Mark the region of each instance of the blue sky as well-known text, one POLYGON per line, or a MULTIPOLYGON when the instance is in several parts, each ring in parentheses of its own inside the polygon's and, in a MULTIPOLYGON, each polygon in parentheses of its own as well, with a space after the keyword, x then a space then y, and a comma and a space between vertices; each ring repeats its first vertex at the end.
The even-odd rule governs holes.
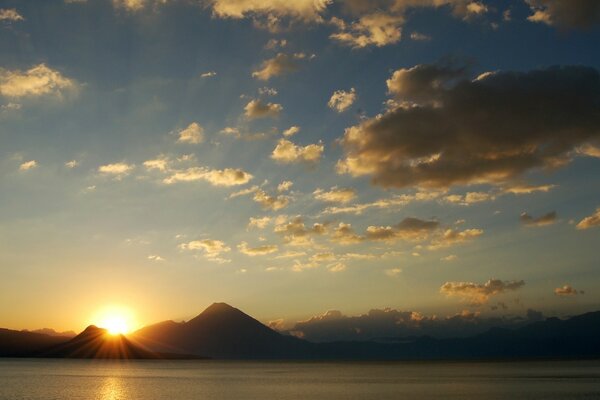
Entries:
POLYGON ((388 308, 444 317, 467 311, 483 316, 524 315, 529 308, 554 316, 594 310, 600 301, 598 264, 600 171, 599 12, 595 1, 533 0, 356 1, 254 1, 53 0, 49 1, 0 1, 0 290, 2 327, 80 329, 105 305, 134 309, 136 326, 164 319, 191 317, 213 301, 226 301, 265 321, 283 319, 287 325, 334 309, 350 315, 388 308))

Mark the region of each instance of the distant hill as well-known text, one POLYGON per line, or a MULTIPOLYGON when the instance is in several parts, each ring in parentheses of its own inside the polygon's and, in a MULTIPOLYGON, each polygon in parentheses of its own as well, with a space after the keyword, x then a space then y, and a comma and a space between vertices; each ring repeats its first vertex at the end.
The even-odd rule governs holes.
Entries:
POLYGON ((214 303, 196 317, 185 323, 176 323, 172 321, 167 321, 140 329, 130 336, 132 340, 154 351, 180 352, 203 355, 215 358, 230 359, 300 358, 314 357, 314 345, 310 343, 291 336, 285 336, 269 328, 253 318, 239 310, 224 303, 214 303))
POLYGON ((91 326, 72 339, 29 332, 0 329, 0 356, 9 357, 121 358, 198 358, 207 357, 219 359, 337 359, 360 360, 424 360, 545 359, 552 358, 563 359, 600 358, 600 311, 584 314, 567 319, 550 318, 516 329, 493 328, 484 333, 467 338, 439 339, 428 337, 397 338, 384 342, 347 342, 313 343, 278 333, 241 311, 224 303, 215 303, 190 321, 180 323, 167 321, 145 327, 126 337, 121 335, 111 336, 103 329, 91 326))
POLYGON ((70 339, 68 337, 52 336, 45 334, 32 332, 11 330, 0 328, 0 357, 20 357, 31 356, 43 349, 65 342, 70 339))

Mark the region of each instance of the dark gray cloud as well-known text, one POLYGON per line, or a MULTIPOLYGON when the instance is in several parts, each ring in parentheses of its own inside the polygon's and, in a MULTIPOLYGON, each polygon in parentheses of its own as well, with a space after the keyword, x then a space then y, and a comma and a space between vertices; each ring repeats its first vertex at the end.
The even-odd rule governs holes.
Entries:
POLYGON ((567 165, 576 154, 576 147, 600 138, 600 74, 593 68, 578 66, 555 67, 527 72, 495 72, 482 74, 474 80, 457 79, 464 70, 448 65, 422 65, 396 71, 388 81, 389 92, 395 96, 393 108, 385 113, 347 129, 341 141, 346 156, 338 162, 338 172, 355 176, 370 175, 374 184, 386 187, 405 187, 412 186, 446 188, 453 185, 482 183, 501 184, 516 180, 531 169, 552 169, 567 165))
POLYGON ((533 22, 539 22, 563 28, 589 28, 596 24, 600 24, 600 2, 597 0, 526 0, 534 13, 528 19, 533 22))
POLYGON ((556 222, 557 217, 557 213, 554 211, 548 213, 538 217, 534 217, 525 212, 520 215, 520 220, 524 225, 529 226, 543 226, 550 225, 556 222))
POLYGON ((320 342, 343 340, 378 340, 427 335, 439 338, 456 337, 464 337, 481 333, 493 327, 517 327, 530 322, 544 319, 541 313, 530 309, 525 316, 482 317, 479 313, 466 311, 449 317, 426 316, 414 311, 404 311, 393 309, 374 309, 365 314, 356 316, 348 316, 337 310, 329 311, 325 313, 297 323, 288 332, 311 341, 320 342))

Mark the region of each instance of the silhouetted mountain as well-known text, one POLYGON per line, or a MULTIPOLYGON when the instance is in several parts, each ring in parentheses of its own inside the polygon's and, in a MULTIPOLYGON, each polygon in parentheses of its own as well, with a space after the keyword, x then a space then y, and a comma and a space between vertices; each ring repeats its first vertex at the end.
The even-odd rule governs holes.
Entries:
POLYGON ((335 342, 314 344, 294 337, 282 335, 237 309, 223 303, 215 303, 190 321, 181 323, 166 321, 143 328, 131 335, 131 340, 121 335, 111 336, 103 329, 92 326, 70 340, 58 337, 29 332, 23 332, 0 329, 0 356, 21 356, 87 358, 196 358, 207 357, 225 359, 338 359, 361 360, 425 360, 442 359, 453 360, 560 358, 600 358, 600 312, 593 312, 566 319, 550 318, 515 329, 493 328, 484 333, 467 338, 437 339, 428 336, 399 338, 394 341, 378 342, 335 342))
POLYGON ((91 325, 78 335, 65 343, 60 344, 40 352, 40 356, 44 357, 63 358, 97 358, 120 359, 160 358, 154 353, 143 349, 139 346, 135 345, 122 335, 111 335, 104 329, 91 325))
MULTIPOLYGON (((67 337, 70 338, 74 337, 78 334, 74 331, 70 331, 58 332, 53 329, 49 328, 44 328, 40 329, 34 330, 28 332, 39 333, 51 336, 67 337)), ((28 330, 24 330, 22 331, 27 332, 29 331, 28 330)))
POLYGON ((167 321, 140 329, 131 336, 134 341, 153 351, 179 352, 203 355, 215 358, 258 359, 271 358, 308 358, 314 356, 314 345, 294 337, 283 335, 271 329, 239 310, 224 303, 214 303, 199 315, 186 323, 176 323, 172 321, 167 321))
POLYGON ((65 342, 69 339, 68 337, 52 336, 46 334, 24 331, 19 331, 0 328, 0 357, 18 357, 31 356, 43 349, 65 342))

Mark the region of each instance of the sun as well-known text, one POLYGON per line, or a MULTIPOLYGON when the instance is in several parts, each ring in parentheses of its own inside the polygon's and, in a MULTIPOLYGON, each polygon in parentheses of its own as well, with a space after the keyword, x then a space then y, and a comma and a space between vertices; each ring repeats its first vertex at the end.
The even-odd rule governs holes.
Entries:
POLYGON ((125 317, 118 315, 111 315, 113 316, 108 316, 103 320, 99 324, 100 327, 106 329, 110 335, 114 335, 125 334, 129 332, 130 330, 128 323, 125 317))
POLYGON ((109 334, 114 335, 126 334, 132 331, 135 327, 135 321, 133 312, 129 308, 121 306, 108 306, 97 312, 93 319, 93 324, 99 327, 107 330, 109 334))

